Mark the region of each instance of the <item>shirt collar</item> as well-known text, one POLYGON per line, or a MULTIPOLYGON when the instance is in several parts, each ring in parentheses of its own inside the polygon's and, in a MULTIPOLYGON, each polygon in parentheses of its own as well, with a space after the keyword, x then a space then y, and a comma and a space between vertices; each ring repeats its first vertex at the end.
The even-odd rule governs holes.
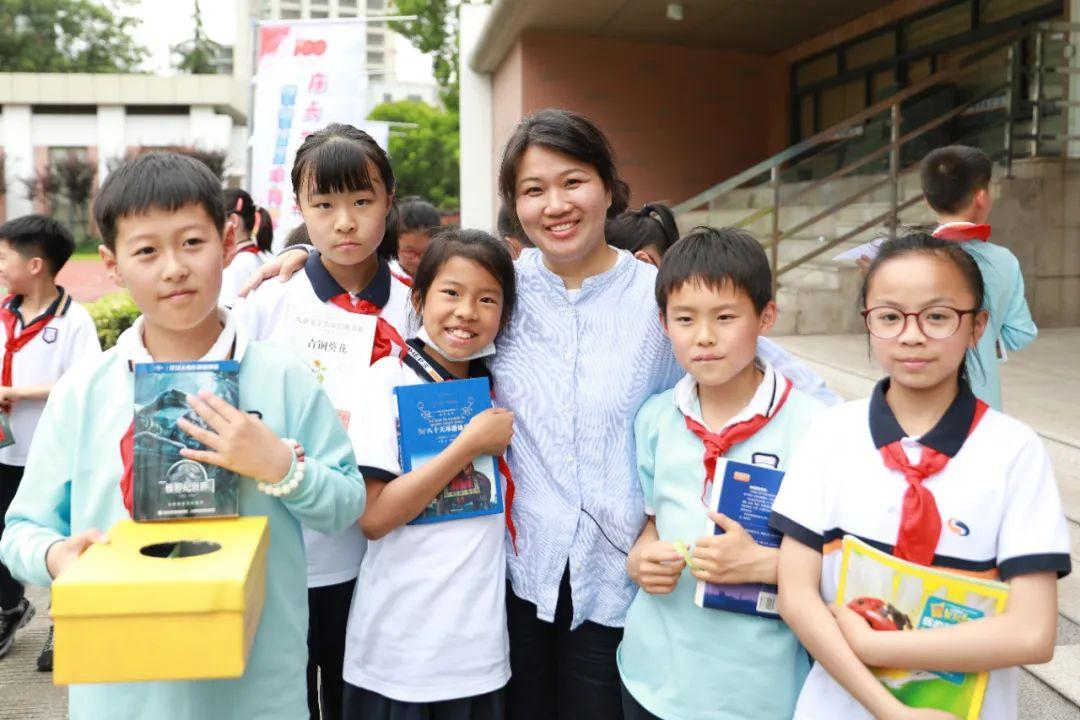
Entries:
MULTIPOLYGON (((305 265, 305 272, 317 297, 323 302, 328 302, 334 297, 347 292, 332 276, 322 263, 320 254, 317 250, 310 253, 305 265)), ((389 299, 391 287, 391 275, 389 266, 384 258, 378 258, 378 267, 369 284, 354 296, 358 299, 366 300, 381 308, 385 307, 389 299)))
MULTIPOLYGON (((238 325, 229 311, 223 308, 218 308, 218 316, 223 324, 222 331, 210 349, 199 361, 218 361, 230 359, 241 361, 247 345, 246 333, 238 325)), ((149 363, 155 361, 146 348, 143 338, 144 328, 144 316, 139 316, 132 325, 120 335, 115 346, 118 354, 131 365, 138 363, 149 363)))
MULTIPOLYGON (((402 362, 413 370, 426 382, 435 382, 428 370, 429 366, 439 377, 439 381, 450 381, 459 379, 447 370, 436 357, 425 350, 423 341, 413 337, 405 342, 411 352, 402 353, 402 362)), ((470 362, 468 369, 468 378, 490 377, 490 373, 485 363, 478 359, 470 362)))
MULTIPOLYGON (((918 439, 919 443, 951 457, 956 455, 968 437, 975 416, 977 401, 968 384, 961 378, 958 393, 938 423, 928 432, 918 439)), ((875 447, 879 449, 885 446, 908 437, 899 424, 885 397, 890 381, 887 377, 877 383, 871 396, 869 407, 869 422, 871 434, 875 447)))
POLYGON ((4 304, 4 308, 8 309, 18 317, 23 326, 31 325, 38 320, 44 317, 51 315, 59 317, 64 315, 70 307, 72 300, 71 296, 66 293, 63 287, 56 286, 59 294, 39 316, 28 321, 23 320, 20 310, 23 299, 22 295, 11 295, 4 304))
POLYGON ((702 416, 697 380, 688 372, 674 387, 673 400, 679 411, 707 428, 711 432, 722 432, 724 428, 750 419, 758 415, 770 416, 783 395, 786 379, 767 361, 759 357, 755 359, 755 365, 763 372, 764 377, 747 405, 737 413, 720 429, 709 428, 702 416))
POLYGON ((598 274, 584 279, 578 293, 568 291, 562 278, 549 269, 543 262, 543 254, 538 250, 527 255, 524 252, 517 262, 524 264, 531 263, 539 275, 557 295, 572 304, 580 302, 592 294, 601 291, 617 278, 636 267, 653 268, 634 259, 632 254, 625 250, 615 249, 618 254, 616 261, 612 267, 605 271, 598 274))

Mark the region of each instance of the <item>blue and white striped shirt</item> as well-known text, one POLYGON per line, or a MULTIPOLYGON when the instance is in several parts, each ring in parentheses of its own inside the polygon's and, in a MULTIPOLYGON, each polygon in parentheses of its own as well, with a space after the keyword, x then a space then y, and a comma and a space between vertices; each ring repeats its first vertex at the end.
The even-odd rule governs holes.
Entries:
POLYGON ((626 555, 640 533, 645 519, 641 490, 635 471, 634 418, 639 407, 652 395, 672 387, 682 374, 660 325, 654 295, 656 269, 621 250, 614 268, 585 280, 578 291, 567 291, 562 279, 544 267, 540 251, 526 251, 517 262, 517 307, 509 325, 500 334, 492 367, 498 401, 515 412, 515 434, 507 457, 517 489, 513 505, 518 554, 508 549, 509 575, 515 595, 536 605, 539 619, 553 622, 562 575, 569 562, 574 629, 586 620, 609 626, 621 626, 636 588, 625 571, 626 555))

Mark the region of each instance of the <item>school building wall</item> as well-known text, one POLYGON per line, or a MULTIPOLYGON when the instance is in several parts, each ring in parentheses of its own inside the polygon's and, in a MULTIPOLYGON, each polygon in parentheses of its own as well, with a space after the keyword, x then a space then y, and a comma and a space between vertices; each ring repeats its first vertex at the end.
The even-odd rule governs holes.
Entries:
POLYGON ((786 92, 786 77, 776 63, 761 55, 529 30, 522 34, 493 74, 493 155, 498 156, 519 117, 549 106, 570 108, 589 116, 602 127, 616 149, 620 170, 631 187, 633 204, 655 201, 680 202, 769 155, 770 148, 770 124, 776 111, 775 100, 786 92))

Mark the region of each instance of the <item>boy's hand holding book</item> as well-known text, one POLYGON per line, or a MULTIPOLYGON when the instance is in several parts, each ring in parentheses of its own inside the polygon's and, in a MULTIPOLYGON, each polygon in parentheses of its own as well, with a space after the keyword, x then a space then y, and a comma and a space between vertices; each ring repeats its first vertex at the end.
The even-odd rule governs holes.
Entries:
POLYGON ((672 593, 686 564, 684 559, 672 543, 660 539, 650 542, 639 542, 632 548, 627 560, 627 571, 632 580, 647 593, 658 595, 672 593))
POLYGON ((760 546, 738 522, 722 514, 709 510, 709 518, 725 533, 703 536, 694 543, 692 557, 695 567, 691 572, 697 579, 714 584, 729 584, 760 583, 775 584, 777 580, 777 549, 760 546))
POLYGON ((490 408, 474 416, 468 423, 457 439, 468 452, 469 457, 476 457, 484 455, 498 456, 503 454, 509 445, 513 435, 513 412, 502 408, 490 408))
POLYGON ((275 484, 283 480, 292 466, 293 450, 258 418, 234 407, 208 391, 199 391, 198 397, 190 394, 187 398, 189 406, 210 426, 209 431, 182 418, 177 422, 180 429, 210 449, 203 451, 186 448, 180 450, 181 455, 192 460, 212 464, 268 484, 275 484))

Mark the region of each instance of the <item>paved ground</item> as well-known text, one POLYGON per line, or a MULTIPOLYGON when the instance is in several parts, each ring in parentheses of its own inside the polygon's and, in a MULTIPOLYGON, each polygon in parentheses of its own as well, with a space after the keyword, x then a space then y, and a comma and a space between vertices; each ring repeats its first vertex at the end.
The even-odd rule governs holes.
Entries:
POLYGON ((58 276, 58 284, 64 287, 77 302, 84 303, 92 302, 101 296, 118 288, 107 275, 102 262, 97 259, 73 259, 64 266, 58 276))

